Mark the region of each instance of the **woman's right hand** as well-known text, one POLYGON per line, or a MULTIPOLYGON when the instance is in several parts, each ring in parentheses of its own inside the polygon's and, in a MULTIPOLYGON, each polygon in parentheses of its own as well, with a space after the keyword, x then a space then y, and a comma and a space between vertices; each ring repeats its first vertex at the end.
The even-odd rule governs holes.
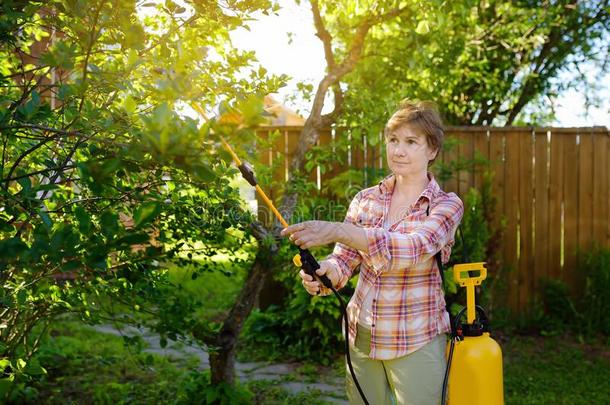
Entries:
MULTIPOLYGON (((340 279, 340 273, 333 265, 326 261, 319 262, 320 268, 315 272, 319 276, 326 275, 330 280, 333 286, 335 286, 339 283, 340 279)), ((322 285, 319 281, 315 280, 309 275, 304 272, 304 270, 300 270, 299 274, 302 279, 302 283, 307 292, 312 295, 316 295, 319 294, 322 285)))

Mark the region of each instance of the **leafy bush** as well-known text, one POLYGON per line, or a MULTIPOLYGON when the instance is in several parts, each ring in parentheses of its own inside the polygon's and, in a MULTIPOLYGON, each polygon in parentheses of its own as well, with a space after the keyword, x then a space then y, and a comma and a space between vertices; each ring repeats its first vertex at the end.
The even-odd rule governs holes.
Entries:
POLYGON ((584 260, 580 270, 586 275, 586 284, 585 289, 580 307, 583 320, 583 328, 589 332, 598 332, 606 335, 610 335, 610 248, 601 248, 597 247, 590 252, 584 255, 584 260))
POLYGON ((569 294, 569 290, 567 286, 563 281, 554 279, 540 279, 540 300, 530 300, 529 305, 527 306, 517 314, 503 314, 506 316, 502 319, 501 328, 507 333, 517 333, 523 335, 528 335, 557 336, 569 331, 575 330, 579 320, 579 315, 576 310, 572 299, 569 294))
MULTIPOLYGON (((309 295, 303 288, 295 268, 291 267, 279 272, 276 277, 283 285, 288 287, 288 292, 283 306, 271 306, 264 310, 255 310, 247 320, 242 333, 243 337, 243 344, 248 347, 247 351, 250 355, 255 354, 260 358, 273 359, 284 356, 300 360, 308 360, 328 364, 339 353, 343 353, 342 345, 343 341, 340 322, 341 314, 339 302, 334 296, 320 297, 309 295)), ((289 262, 294 249, 286 245, 282 248, 286 262, 289 262)), ((350 298, 343 296, 346 302, 350 298)))
POLYGON ((540 302, 534 302, 524 311, 507 324, 508 330, 517 330, 523 333, 539 333, 545 336, 559 335, 569 331, 582 337, 586 335, 593 336, 597 334, 606 335, 610 334, 610 314, 608 310, 610 306, 610 296, 608 292, 610 288, 610 248, 594 248, 591 252, 585 253, 579 269, 586 278, 586 282, 583 294, 576 299, 572 296, 566 283, 560 280, 552 279, 540 279, 540 302))
MULTIPOLYGON (((486 176, 482 191, 472 188, 463 196, 464 208, 464 215, 455 237, 455 244, 452 250, 452 255, 449 262, 444 269, 445 282, 444 286, 447 301, 451 304, 451 314, 456 315, 466 303, 466 289, 458 286, 453 277, 453 265, 462 263, 477 262, 488 262, 488 270, 489 270, 489 244, 491 236, 491 231, 489 221, 489 213, 493 206, 493 200, 490 200, 490 195, 487 191, 491 184, 491 177, 486 176)), ((484 306, 490 301, 490 278, 494 277, 493 271, 488 271, 488 279, 483 282, 482 286, 477 288, 476 303, 484 306)))

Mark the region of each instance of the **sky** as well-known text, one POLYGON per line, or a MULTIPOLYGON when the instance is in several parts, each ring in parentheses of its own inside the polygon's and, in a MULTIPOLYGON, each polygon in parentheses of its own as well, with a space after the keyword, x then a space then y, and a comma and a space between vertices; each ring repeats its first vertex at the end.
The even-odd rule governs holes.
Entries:
MULTIPOLYGON (((315 88, 323 77, 325 65, 322 44, 315 34, 311 13, 305 0, 299 6, 292 0, 282 0, 279 16, 272 14, 268 16, 260 15, 257 20, 249 23, 250 31, 240 29, 231 34, 233 45, 241 49, 255 51, 258 61, 271 73, 288 75, 293 78, 286 87, 279 91, 276 98, 290 108, 304 115, 308 114, 310 103, 302 100, 294 100, 297 81, 303 81, 313 84, 315 88)), ((551 125, 563 127, 602 126, 610 127, 610 73, 604 77, 598 78, 597 83, 607 83, 600 94, 603 100, 602 107, 589 109, 589 117, 585 116, 585 99, 581 91, 573 90, 567 91, 555 100, 557 120, 551 125)), ((325 103, 325 113, 332 109, 330 103, 325 103)), ((589 69, 593 75, 594 70, 589 69)), ((587 71, 587 66, 582 67, 587 71)))

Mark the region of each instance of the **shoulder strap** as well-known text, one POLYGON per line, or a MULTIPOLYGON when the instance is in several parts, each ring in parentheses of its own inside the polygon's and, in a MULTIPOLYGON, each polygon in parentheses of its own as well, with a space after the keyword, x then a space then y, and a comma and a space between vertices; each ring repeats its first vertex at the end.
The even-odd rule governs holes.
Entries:
MULTIPOLYGON (((444 288, 444 276, 442 260, 441 255, 441 251, 440 251, 435 254, 435 258, 441 279, 441 287, 444 288)), ((430 215, 430 211, 429 204, 426 210, 427 217, 428 216, 430 215)))
MULTIPOLYGON (((441 255, 441 251, 438 251, 435 255, 436 264, 441 278, 441 288, 444 293, 444 274, 442 260, 441 255)), ((454 319, 451 315, 450 308, 451 304, 450 304, 446 294, 445 295, 446 310, 449 315, 451 331, 451 335, 454 336, 456 335, 456 331, 454 329, 454 319)), ((429 204, 426 211, 428 217, 430 212, 429 204)))

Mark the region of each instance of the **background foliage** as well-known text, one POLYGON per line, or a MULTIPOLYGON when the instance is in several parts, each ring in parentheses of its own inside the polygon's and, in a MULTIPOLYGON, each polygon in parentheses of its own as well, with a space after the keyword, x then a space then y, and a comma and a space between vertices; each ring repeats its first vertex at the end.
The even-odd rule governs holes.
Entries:
POLYGON ((144 323, 159 333, 162 343, 189 334, 195 328, 213 334, 219 323, 194 317, 204 303, 199 296, 184 293, 169 275, 168 267, 191 265, 193 277, 220 269, 201 258, 224 254, 238 266, 247 266, 248 258, 235 252, 254 243, 248 226, 253 220, 230 181, 237 174, 226 154, 220 151, 218 135, 223 133, 237 143, 252 136, 252 128, 259 122, 262 106, 256 97, 275 91, 284 79, 253 68, 253 54, 231 48, 227 32, 244 24, 247 15, 255 11, 271 12, 276 6, 265 0, 233 1, 229 12, 214 3, 189 2, 188 9, 173 2, 153 3, 66 0, 46 2, 2 2, 0 15, 0 131, 2 136, 0 238, 0 373, 0 399, 23 391, 24 383, 46 371, 37 363, 30 361, 51 322, 62 314, 74 314, 89 324, 107 320, 144 323), (219 104, 241 111, 241 122, 221 123, 209 119, 204 126, 181 113, 193 101, 210 109, 219 104), (40 53, 40 43, 50 45, 40 53))

